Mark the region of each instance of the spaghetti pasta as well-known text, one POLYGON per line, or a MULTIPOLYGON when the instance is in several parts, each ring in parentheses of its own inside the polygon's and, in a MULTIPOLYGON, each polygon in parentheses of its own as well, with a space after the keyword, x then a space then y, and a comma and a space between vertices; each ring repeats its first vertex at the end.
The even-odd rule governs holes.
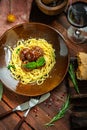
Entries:
POLYGON ((9 65, 13 66, 15 67, 11 67, 10 70, 13 77, 14 78, 17 80, 21 80, 19 81, 24 84, 33 83, 37 83, 38 85, 42 84, 47 77, 49 77, 49 74, 52 69, 53 68, 55 63, 56 63, 55 56, 55 51, 50 43, 49 43, 44 39, 38 39, 38 40, 34 38, 30 38, 32 39, 24 40, 19 40, 17 43, 16 47, 15 47, 12 49, 11 47, 12 55, 9 65), (22 60, 21 60, 19 55, 21 50, 25 48, 31 48, 35 46, 37 46, 43 49, 44 55, 43 54, 45 61, 45 65, 39 68, 36 68, 30 71, 24 71, 21 66, 22 62, 22 60))

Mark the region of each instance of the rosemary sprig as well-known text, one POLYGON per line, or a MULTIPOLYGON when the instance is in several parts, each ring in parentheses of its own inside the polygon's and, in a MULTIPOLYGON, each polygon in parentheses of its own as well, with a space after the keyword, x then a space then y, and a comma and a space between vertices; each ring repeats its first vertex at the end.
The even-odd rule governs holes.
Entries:
POLYGON ((3 93, 3 86, 1 82, 0 83, 0 101, 1 101, 3 93))
POLYGON ((72 63, 70 63, 68 73, 69 71, 69 74, 74 86, 77 93, 81 93, 79 91, 78 84, 76 78, 75 71, 72 63))
POLYGON ((65 114, 69 107, 69 96, 68 96, 66 101, 59 112, 51 119, 52 120, 44 125, 49 126, 55 125, 53 123, 58 120, 64 117, 65 114))

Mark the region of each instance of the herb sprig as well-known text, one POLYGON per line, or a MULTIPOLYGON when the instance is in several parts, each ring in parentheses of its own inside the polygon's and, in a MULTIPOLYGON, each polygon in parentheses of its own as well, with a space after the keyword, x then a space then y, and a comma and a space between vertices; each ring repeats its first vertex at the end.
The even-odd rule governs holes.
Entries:
POLYGON ((76 78, 75 71, 72 63, 70 63, 68 73, 69 71, 69 74, 74 86, 77 93, 81 93, 79 91, 78 84, 76 78))
POLYGON ((69 103, 70 105, 69 100, 69 96, 68 96, 66 101, 59 112, 60 113, 58 113, 51 119, 52 120, 44 125, 49 126, 55 125, 53 123, 58 120, 62 118, 63 118, 69 107, 69 103))
POLYGON ((2 98, 3 90, 3 86, 1 82, 0 83, 0 101, 2 98))

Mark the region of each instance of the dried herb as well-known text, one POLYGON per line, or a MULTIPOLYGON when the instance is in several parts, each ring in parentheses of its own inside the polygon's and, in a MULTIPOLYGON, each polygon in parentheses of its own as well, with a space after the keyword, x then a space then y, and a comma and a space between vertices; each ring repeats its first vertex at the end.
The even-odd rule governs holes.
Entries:
POLYGON ((66 101, 59 112, 56 114, 58 115, 56 115, 52 118, 50 122, 45 124, 46 126, 50 126, 55 125, 53 123, 58 120, 62 118, 63 118, 69 107, 69 96, 68 96, 66 101))
POLYGON ((72 63, 70 63, 68 72, 69 72, 70 77, 72 81, 76 91, 78 92, 76 93, 81 93, 79 91, 78 84, 76 78, 75 71, 72 63))
POLYGON ((0 101, 2 99, 3 91, 3 86, 1 82, 0 83, 0 101))

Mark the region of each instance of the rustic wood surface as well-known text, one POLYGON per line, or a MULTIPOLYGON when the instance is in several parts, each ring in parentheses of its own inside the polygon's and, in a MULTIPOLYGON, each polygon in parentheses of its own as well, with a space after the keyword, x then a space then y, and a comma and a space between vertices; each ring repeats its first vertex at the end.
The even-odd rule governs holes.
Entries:
MULTIPOLYGON (((70 126, 69 117, 70 113, 68 111, 66 114, 63 118, 55 122, 55 125, 50 127, 46 127, 45 124, 45 123, 49 122, 52 117, 56 114, 57 114, 66 99, 67 93, 66 81, 64 80, 63 82, 52 91, 51 92, 51 96, 44 102, 38 105, 30 111, 30 112, 21 127, 20 130, 70 130, 70 126)), ((68 22, 64 13, 59 14, 61 15, 53 16, 47 16, 40 11, 37 7, 35 3, 35 1, 33 1, 32 6, 31 13, 29 21, 32 22, 41 22, 49 25, 57 29, 63 36, 69 49, 70 55, 72 57, 76 56, 76 54, 80 51, 82 51, 87 52, 87 41, 83 44, 76 44, 71 42, 67 37, 67 28, 70 26, 68 22)), ((4 86, 4 91, 2 100, 0 102, 0 113, 10 110, 15 107, 19 104, 29 100, 30 97, 27 97, 19 95, 9 90, 4 86)), ((16 125, 23 115, 24 112, 16 112, 14 113, 13 113, 7 117, 1 120, 0 121, 0 130, 14 130, 15 125, 16 125)), ((86 81, 83 86, 83 83, 84 82, 80 83, 79 82, 79 86, 87 88, 87 83, 86 81)), ((86 93, 86 91, 83 91, 81 88, 81 92, 84 93, 86 93)), ((73 93, 74 95, 74 92, 70 93, 72 94, 73 93)), ((86 88, 85 90, 87 90, 86 88)), ((49 84, 50 86, 50 83, 49 84)))

